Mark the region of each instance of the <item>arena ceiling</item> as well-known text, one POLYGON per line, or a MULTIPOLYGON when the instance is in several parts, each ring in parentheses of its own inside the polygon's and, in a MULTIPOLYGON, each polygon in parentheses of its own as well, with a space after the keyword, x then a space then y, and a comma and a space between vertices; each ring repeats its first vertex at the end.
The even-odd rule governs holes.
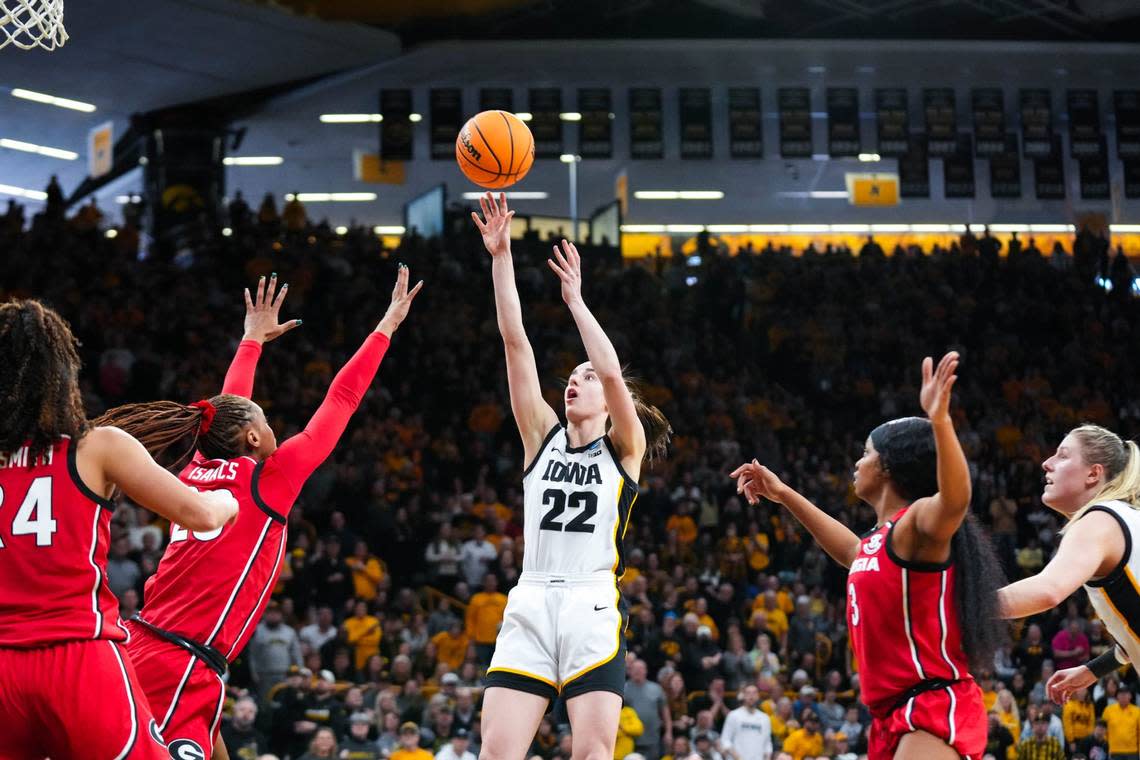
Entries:
POLYGON ((691 38, 772 38, 1056 40, 1140 41, 1140 22, 1140 9, 1140 4, 1131 0, 627 0, 411 0, 378 3, 373 0, 256 0, 324 18, 373 24, 399 34, 405 45, 446 39, 691 38))

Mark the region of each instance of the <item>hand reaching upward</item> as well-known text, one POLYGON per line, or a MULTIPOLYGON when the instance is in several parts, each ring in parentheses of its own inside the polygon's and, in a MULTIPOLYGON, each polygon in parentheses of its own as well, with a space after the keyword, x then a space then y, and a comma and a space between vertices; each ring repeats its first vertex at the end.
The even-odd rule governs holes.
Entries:
POLYGON ((472 217, 482 236, 484 244, 488 252, 494 257, 510 252, 510 222, 514 215, 514 211, 509 210, 504 193, 500 193, 497 202, 492 193, 488 192, 479 199, 484 218, 482 221, 476 212, 472 212, 472 217))
POLYGON ((254 298, 247 287, 244 292, 246 310, 243 339, 254 340, 260 343, 267 343, 302 324, 302 320, 297 319, 279 323, 279 312, 288 290, 288 284, 283 285, 276 295, 277 274, 273 273, 267 282, 263 275, 259 280, 254 298))

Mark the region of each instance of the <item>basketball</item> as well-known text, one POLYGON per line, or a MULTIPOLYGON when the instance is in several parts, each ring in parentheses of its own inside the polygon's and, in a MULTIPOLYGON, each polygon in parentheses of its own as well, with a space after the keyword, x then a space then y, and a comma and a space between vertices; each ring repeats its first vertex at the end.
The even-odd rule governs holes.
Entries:
POLYGON ((488 110, 477 114, 466 122, 456 139, 456 159, 463 174, 474 183, 485 188, 495 189, 509 187, 525 177, 534 161, 534 139, 527 125, 512 113, 500 110, 488 110))

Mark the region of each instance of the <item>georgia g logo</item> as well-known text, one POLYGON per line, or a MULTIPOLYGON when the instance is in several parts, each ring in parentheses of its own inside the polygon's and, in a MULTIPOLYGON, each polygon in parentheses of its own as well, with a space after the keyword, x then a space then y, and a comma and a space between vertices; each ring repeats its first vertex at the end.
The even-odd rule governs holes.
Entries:
POLYGON ((883 534, 879 533, 874 535, 865 543, 863 551, 869 555, 873 555, 879 551, 883 544, 883 534))
POLYGON ((170 755, 173 760, 205 760, 206 754, 199 744, 191 740, 185 739, 181 739, 173 741, 169 745, 169 749, 170 755))

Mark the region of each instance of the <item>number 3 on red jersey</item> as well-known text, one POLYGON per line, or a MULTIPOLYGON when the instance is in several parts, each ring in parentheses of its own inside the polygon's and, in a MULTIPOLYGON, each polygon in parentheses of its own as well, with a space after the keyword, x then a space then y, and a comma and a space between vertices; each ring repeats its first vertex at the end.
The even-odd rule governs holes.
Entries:
POLYGON ((852 583, 848 583, 849 600, 849 604, 851 611, 851 625, 856 626, 859 624, 860 618, 859 608, 857 602, 855 585, 852 583))
MULTIPOLYGON (((48 476, 35 478, 13 518, 11 536, 36 535, 36 547, 52 546, 52 538, 57 529, 57 523, 52 514, 52 478, 48 476)), ((0 487, 0 509, 3 509, 5 495, 2 487, 0 487)), ((6 546, 0 538, 0 550, 6 546)))

